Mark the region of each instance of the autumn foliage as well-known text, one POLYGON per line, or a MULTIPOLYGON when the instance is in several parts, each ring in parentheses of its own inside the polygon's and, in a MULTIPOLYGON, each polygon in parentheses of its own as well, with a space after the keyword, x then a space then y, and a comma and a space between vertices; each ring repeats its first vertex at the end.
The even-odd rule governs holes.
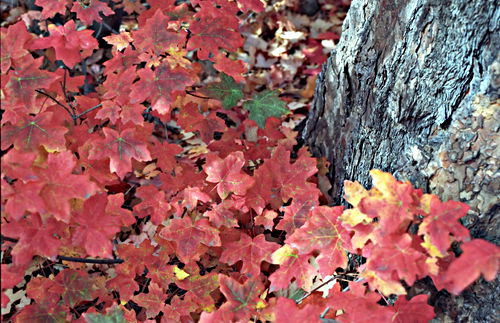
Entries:
MULTIPOLYGON (((340 322, 426 322, 435 316, 427 294, 416 295, 411 285, 428 276, 436 287, 457 295, 482 275, 487 281, 495 279, 500 259, 500 248, 483 240, 473 239, 459 220, 469 211, 465 203, 444 201, 378 170, 372 170, 373 186, 369 191, 357 182, 345 182, 345 199, 353 207, 327 206, 325 192, 318 188, 318 169, 324 169, 324 162, 313 159, 305 147, 299 148, 293 128, 299 118, 289 110, 291 99, 282 96, 278 89, 248 81, 248 63, 237 57, 249 34, 241 32, 249 20, 272 11, 261 0, 121 1, 98 1, 36 0, 38 19, 28 16, 1 29, 2 115, 1 229, 2 233, 2 318, 19 322, 258 322, 320 322, 320 318, 333 318, 340 322), (125 14, 123 30, 115 30, 102 19, 125 14), (88 66, 101 66, 102 73, 89 73, 88 66), (110 31, 104 37, 100 28, 110 31)), ((308 64, 317 65, 325 60, 312 39, 304 52, 308 64)), ((325 33, 319 40, 338 36, 325 33)), ((312 76, 319 70, 309 69, 312 76)))

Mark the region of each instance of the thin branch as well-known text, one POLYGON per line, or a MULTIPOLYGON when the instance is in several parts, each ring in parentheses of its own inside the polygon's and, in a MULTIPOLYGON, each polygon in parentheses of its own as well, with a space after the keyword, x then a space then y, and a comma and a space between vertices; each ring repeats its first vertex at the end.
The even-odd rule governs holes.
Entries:
POLYGON ((19 241, 18 239, 7 237, 3 235, 0 236, 0 237, 2 244, 4 241, 13 242, 15 243, 19 241))
POLYGON ((192 91, 186 90, 185 92, 190 95, 194 97, 195 97, 208 100, 211 99, 211 98, 198 95, 193 93, 192 91))
POLYGON ((80 263, 101 264, 120 264, 124 262, 124 260, 119 258, 115 259, 97 259, 81 258, 73 257, 61 256, 57 256, 57 259, 63 261, 67 261, 80 263))
POLYGON ((73 119, 75 120, 79 118, 87 113, 88 113, 102 106, 102 104, 101 103, 79 114, 74 116, 73 119))
MULTIPOLYGON (((101 264, 120 264, 124 262, 124 260, 119 258, 115 259, 94 259, 84 258, 70 257, 57 255, 57 260, 64 261, 76 262, 80 263, 101 264)), ((20 240, 13 238, 7 237, 3 235, 0 236, 2 243, 4 242, 2 241, 7 241, 16 243, 20 240)))
POLYGON ((56 99, 49 94, 41 90, 38 90, 37 88, 36 92, 46 96, 52 100, 58 105, 65 109, 65 110, 73 119, 73 115, 69 108, 67 107, 56 99))
POLYGON ((338 278, 335 274, 333 277, 319 285, 296 301, 297 304, 300 304, 303 300, 311 295, 316 291, 322 287, 328 284, 334 280, 338 278))

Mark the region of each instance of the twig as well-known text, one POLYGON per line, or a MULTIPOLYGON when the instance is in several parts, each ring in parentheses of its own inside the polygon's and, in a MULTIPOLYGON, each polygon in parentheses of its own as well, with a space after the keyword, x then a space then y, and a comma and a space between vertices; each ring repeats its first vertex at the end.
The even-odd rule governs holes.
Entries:
POLYGON ((186 90, 185 92, 190 95, 194 97, 195 97, 208 100, 211 99, 211 98, 198 95, 193 93, 192 91, 186 90))
POLYGON ((297 304, 300 304, 303 300, 311 295, 316 291, 322 287, 328 284, 339 277, 337 275, 336 276, 335 274, 333 277, 319 285, 296 301, 297 304))
MULTIPOLYGON (((84 258, 70 257, 58 255, 56 258, 61 261, 67 261, 80 263, 101 264, 120 264, 124 262, 124 260, 119 258, 113 259, 94 259, 84 258)), ((2 241, 7 241, 16 243, 20 240, 13 238, 7 237, 3 235, 0 236, 2 243, 4 242, 2 241)))
POLYGON ((101 102, 100 104, 97 105, 91 108, 90 108, 79 114, 72 116, 73 119, 76 120, 87 113, 92 111, 102 106, 101 102))
POLYGON ((69 108, 67 107, 56 99, 49 94, 41 90, 38 90, 37 88, 36 92, 46 96, 52 100, 58 105, 65 109, 65 110, 73 119, 73 115, 69 108))
POLYGON ((97 259, 81 258, 73 257, 61 256, 57 256, 57 259, 63 261, 67 261, 80 263, 101 264, 120 264, 124 262, 124 260, 119 258, 115 259, 97 259))

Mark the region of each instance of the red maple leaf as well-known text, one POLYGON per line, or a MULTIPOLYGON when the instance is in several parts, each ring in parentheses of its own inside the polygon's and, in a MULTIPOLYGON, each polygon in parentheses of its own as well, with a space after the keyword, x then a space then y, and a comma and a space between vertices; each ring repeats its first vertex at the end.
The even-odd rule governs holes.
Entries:
POLYGON ((250 176, 241 171, 241 169, 245 163, 244 154, 240 151, 231 153, 224 160, 214 154, 208 155, 204 171, 208 174, 206 181, 213 183, 217 183, 217 191, 221 199, 225 199, 231 192, 238 195, 244 195, 247 189, 253 185, 254 181, 250 176))
POLYGON ((347 264, 347 258, 345 250, 349 243, 350 238, 348 233, 343 228, 338 218, 342 213, 343 207, 339 206, 335 207, 330 207, 320 206, 311 210, 308 219, 305 224, 294 232, 286 241, 289 245, 299 250, 301 254, 307 254, 316 250, 320 251, 320 255, 317 259, 321 274, 325 276, 333 273, 337 267, 344 268, 347 264))
POLYGON ((47 168, 38 168, 37 173, 41 181, 44 185, 40 192, 40 195, 44 201, 47 212, 52 213, 55 218, 66 223, 70 223, 71 211, 70 200, 75 198, 86 199, 93 195, 97 190, 97 185, 90 181, 87 175, 77 175, 72 173, 76 165, 76 159, 71 152, 63 152, 56 154, 50 154, 48 157, 47 168))
POLYGON ((71 12, 75 12, 78 19, 82 20, 86 25, 91 25, 94 21, 99 22, 103 21, 100 15, 101 12, 105 17, 115 13, 111 8, 109 8, 107 4, 97 0, 93 0, 88 4, 84 4, 80 1, 75 1, 72 7, 71 12))
MULTIPOLYGON (((187 50, 198 49, 198 57, 203 60, 210 59, 210 54, 215 55, 219 52, 219 48, 227 49, 230 52, 234 52, 243 45, 243 39, 238 31, 234 31, 236 30, 238 23, 234 15, 228 15, 223 12, 225 8, 221 7, 216 8, 212 3, 207 2, 204 8, 206 10, 201 10, 195 17, 200 19, 191 22, 189 29, 192 34, 187 45, 187 50)), ((229 8, 229 3, 225 3, 224 6, 229 8)))
POLYGON ((172 170, 177 164, 176 155, 182 153, 183 149, 179 145, 171 143, 161 142, 157 142, 153 145, 149 145, 149 150, 153 159, 157 159, 156 164, 161 168, 163 172, 168 172, 172 170))
POLYGON ((294 278, 299 288, 300 287, 307 291, 311 290, 313 279, 317 275, 317 270, 310 264, 309 260, 312 256, 309 254, 299 255, 297 250, 292 248, 288 245, 285 245, 273 253, 272 258, 272 263, 280 265, 280 268, 270 275, 269 279, 271 282, 270 291, 274 291, 287 288, 294 278))
POLYGON ((188 291, 192 296, 195 301, 208 306, 214 305, 214 301, 211 295, 212 292, 219 287, 219 276, 215 273, 206 273, 203 275, 200 274, 199 269, 197 265, 193 266, 186 266, 183 270, 187 272, 190 275, 188 277, 181 279, 176 279, 175 284, 181 288, 188 291))
POLYGON ((66 7, 68 6, 69 2, 69 0, 36 0, 35 3, 38 6, 42 8, 41 16, 44 19, 50 18, 54 16, 58 13, 64 15, 66 11, 66 7))
POLYGON ((176 93, 180 91, 184 91, 186 86, 192 85, 197 79, 190 70, 180 67, 172 68, 167 64, 162 64, 153 70, 147 68, 140 69, 136 74, 140 77, 139 81, 133 84, 130 96, 131 103, 140 103, 146 100, 150 101, 154 109, 161 115, 167 114, 170 110, 170 103, 174 101, 176 97, 176 93))
POLYGON ((156 283, 153 282, 148 285, 149 293, 142 293, 132 297, 133 301, 146 309, 146 317, 151 318, 157 316, 160 311, 164 310, 165 306, 165 302, 167 295, 163 289, 156 283))
POLYGON ((152 160, 146 144, 141 140, 136 138, 136 133, 135 128, 127 128, 120 133, 110 128, 103 128, 105 138, 100 140, 96 140, 92 142, 93 147, 92 148, 89 155, 89 159, 101 159, 110 158, 110 171, 111 173, 115 172, 122 179, 126 174, 132 170, 132 166, 131 159, 133 158, 138 161, 147 161, 152 160))
POLYGON ((169 18, 163 14, 162 10, 158 9, 151 18, 147 19, 145 25, 137 31, 133 31, 134 46, 142 51, 150 51, 156 55, 164 54, 170 47, 181 48, 186 39, 186 35, 185 31, 176 32, 168 29, 169 18))
POLYGON ((2 142, 1 149, 6 150, 12 143, 17 150, 32 151, 37 151, 40 146, 44 146, 49 151, 62 151, 66 149, 66 141, 64 136, 69 130, 65 127, 57 125, 53 120, 53 112, 42 112, 34 116, 26 116, 15 125, 8 124, 3 126, 1 130, 2 142))
POLYGON ((188 217, 180 219, 173 219, 168 226, 162 229, 159 235, 164 239, 175 242, 176 246, 176 253, 180 260, 185 263, 189 263, 198 260, 201 254, 200 249, 201 245, 208 246, 221 246, 221 242, 218 230, 210 225, 207 219, 201 219, 194 222, 188 217))
POLYGON ((2 234, 19 240, 13 248, 12 253, 14 265, 23 265, 29 263, 34 255, 49 257, 55 257, 61 245, 61 241, 58 237, 62 236, 66 226, 64 223, 58 221, 53 218, 49 218, 43 223, 42 218, 38 215, 28 215, 19 221, 2 224, 2 234))
POLYGON ((301 323, 305 322, 312 323, 314 322, 321 323, 320 316, 324 310, 322 306, 318 304, 308 304, 303 307, 299 308, 294 300, 287 298, 279 297, 274 308, 274 312, 276 316, 276 322, 301 323))
POLYGON ((412 246, 412 238, 408 233, 401 236, 386 237, 391 240, 391 244, 384 245, 384 247, 374 247, 370 249, 370 253, 365 268, 374 272, 377 276, 376 280, 379 282, 386 280, 391 281, 394 272, 397 272, 399 278, 405 280, 409 285, 413 285, 416 279, 426 276, 429 272, 423 272, 420 264, 425 262, 426 255, 416 250, 412 246))
POLYGON ((23 64, 22 66, 16 66, 17 69, 9 71, 5 88, 13 101, 22 103, 28 106, 32 106, 35 102, 36 94, 35 89, 45 89, 49 88, 51 84, 59 78, 53 73, 43 71, 38 68, 42 63, 44 58, 40 57, 36 59, 32 59, 29 57, 23 64))
POLYGON ((419 227, 418 234, 428 236, 430 244, 439 250, 440 255, 445 255, 451 244, 453 239, 459 241, 465 241, 471 238, 469 232, 459 221, 459 219, 465 216, 470 208, 464 203, 453 201, 441 202, 438 197, 432 195, 430 202, 430 208, 429 215, 426 216, 419 227))
POLYGON ((382 306, 376 303, 381 299, 380 294, 368 291, 362 282, 351 282, 349 285, 349 291, 343 292, 335 291, 329 298, 329 303, 330 311, 343 313, 340 315, 336 315, 335 319, 341 322, 346 322, 381 323, 392 322, 392 319, 395 314, 391 308, 386 306, 382 306))
POLYGON ((131 244, 119 244, 117 247, 117 253, 120 258, 124 260, 124 262, 116 266, 116 271, 120 274, 122 274, 126 276, 135 278, 136 275, 142 275, 147 265, 155 263, 158 258, 152 254, 155 252, 155 248, 151 244, 151 240, 146 239, 138 246, 131 244))
POLYGON ((474 239, 460 245, 463 252, 458 258, 451 263, 444 275, 444 287, 450 292, 455 295, 459 295, 462 291, 476 280, 482 274, 487 281, 491 281, 495 279, 500 265, 500 247, 481 239, 474 239))
POLYGON ((254 313, 256 306, 260 299, 259 297, 263 290, 263 286, 258 277, 246 280, 243 284, 234 279, 219 273, 219 278, 220 290, 225 296, 227 301, 220 308, 221 311, 230 311, 234 316, 235 321, 243 321, 248 320, 251 314, 254 313))
POLYGON ((220 258, 220 261, 231 265, 241 260, 243 264, 240 272, 251 277, 258 277, 261 271, 260 269, 260 265, 262 261, 272 262, 271 258, 271 254, 279 248, 278 244, 266 241, 265 236, 262 234, 252 238, 246 234, 242 233, 240 240, 228 243, 223 245, 224 249, 220 258))
POLYGON ((28 33, 24 21, 20 21, 15 24, 11 25, 7 28, 1 28, 0 37, 2 51, 1 66, 1 73, 6 74, 11 66, 15 68, 17 61, 23 59, 30 52, 25 48, 28 42, 34 38, 33 34, 28 33))
POLYGON ((72 68, 83 59, 91 55, 94 49, 98 49, 98 41, 92 36, 93 30, 76 30, 75 22, 71 19, 63 26, 49 25, 50 36, 34 40, 31 44, 30 49, 39 49, 54 48, 56 55, 56 59, 61 60, 70 68, 72 68))
POLYGON ((399 297, 394 304, 392 308, 395 312, 392 318, 392 322, 401 323, 411 322, 420 323, 426 323, 431 321, 435 316, 433 307, 428 304, 428 295, 423 294, 415 296, 409 301, 404 297, 399 297))
POLYGON ((295 230, 303 226, 307 219, 310 211, 319 204, 318 199, 310 199, 307 197, 302 197, 302 196, 292 200, 292 203, 288 206, 282 208, 284 211, 284 215, 283 219, 281 219, 276 228, 279 230, 283 230, 290 234, 294 234, 295 230))
POLYGON ((218 228, 224 226, 230 228, 238 226, 238 221, 235 216, 235 209, 234 204, 231 200, 225 199, 222 203, 216 204, 212 204, 212 209, 204 213, 204 216, 208 217, 213 224, 218 228))
POLYGON ((141 218, 151 215, 151 222, 156 225, 159 225, 166 218, 171 215, 171 207, 166 198, 164 191, 159 190, 153 186, 142 186, 137 189, 136 196, 141 199, 140 203, 134 207, 134 212, 137 216, 141 218))
POLYGON ((94 257, 113 258, 112 252, 113 246, 111 240, 116 233, 120 231, 121 227, 121 222, 119 218, 106 214, 106 206, 108 203, 107 195, 103 193, 92 196, 84 202, 82 211, 77 213, 73 218, 73 221, 78 224, 74 231, 72 239, 73 244, 83 246, 90 256, 94 257))

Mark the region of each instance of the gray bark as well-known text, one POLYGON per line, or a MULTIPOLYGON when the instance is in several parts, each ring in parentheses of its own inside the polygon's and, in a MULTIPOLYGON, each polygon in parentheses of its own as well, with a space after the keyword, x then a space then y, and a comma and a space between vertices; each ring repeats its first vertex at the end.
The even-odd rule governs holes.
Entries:
MULTIPOLYGON (((370 183, 368 171, 375 168, 393 173, 399 180, 408 180, 425 191, 436 194, 444 200, 460 200, 470 205, 471 209, 464 222, 474 236, 500 244, 499 177, 500 61, 500 9, 495 0, 354 0, 344 23, 342 38, 318 78, 313 107, 300 135, 316 156, 325 156, 331 163, 329 175, 332 186, 329 194, 336 203, 343 203, 343 180, 357 180, 366 186, 370 183)), ((500 293, 498 279, 492 283, 480 282, 471 287, 460 296, 452 298, 442 292, 433 294, 432 301, 437 307, 440 320, 456 322, 494 322, 500 315, 496 301, 500 293)))

